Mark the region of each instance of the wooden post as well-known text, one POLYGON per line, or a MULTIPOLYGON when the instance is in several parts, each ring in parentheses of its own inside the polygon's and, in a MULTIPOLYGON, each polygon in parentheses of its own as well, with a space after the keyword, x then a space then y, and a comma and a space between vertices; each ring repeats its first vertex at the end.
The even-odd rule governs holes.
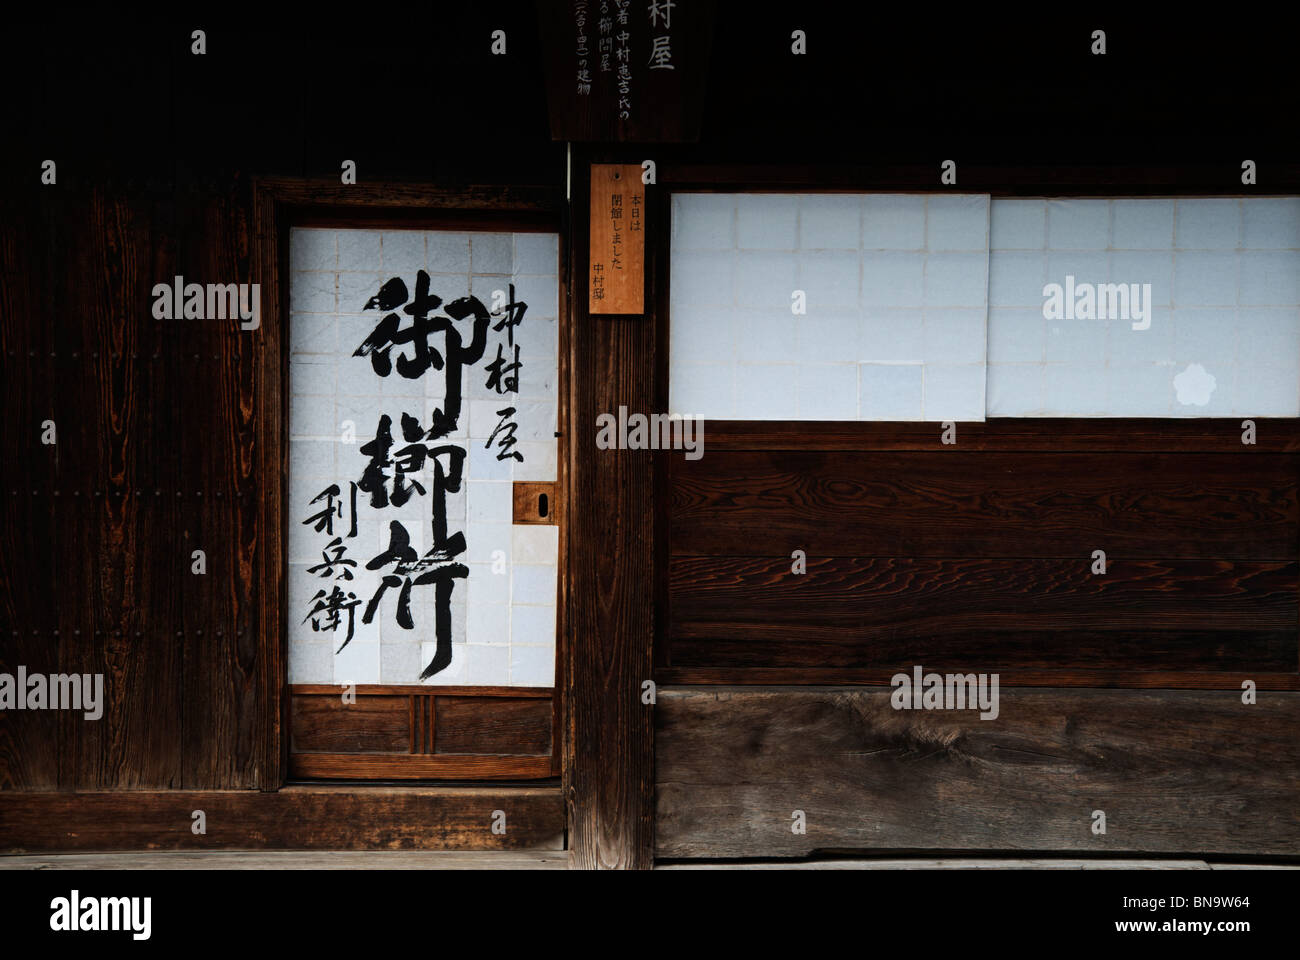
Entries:
POLYGON ((572 867, 649 869, 653 861, 653 707, 641 703, 641 684, 651 679, 654 624, 654 471, 650 451, 597 449, 596 421, 601 412, 617 415, 619 406, 648 414, 655 399, 655 324, 652 316, 592 317, 588 309, 589 155, 575 151, 572 183, 583 185, 573 194, 568 265, 570 298, 570 387, 569 490, 566 498, 569 571, 563 680, 565 730, 564 775, 572 867))

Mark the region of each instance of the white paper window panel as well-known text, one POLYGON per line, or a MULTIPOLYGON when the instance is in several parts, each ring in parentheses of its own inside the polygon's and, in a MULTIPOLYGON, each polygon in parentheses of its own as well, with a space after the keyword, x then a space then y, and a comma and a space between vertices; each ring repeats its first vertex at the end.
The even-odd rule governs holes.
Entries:
MULTIPOLYGON (((554 680, 558 527, 512 524, 512 481, 556 479, 558 235, 537 233, 296 229, 291 231, 289 541, 289 676, 292 683, 552 686, 554 680), (399 506, 392 501, 394 468, 386 467, 389 504, 375 508, 368 493, 358 490, 355 537, 351 533, 350 484, 360 480, 371 458, 359 449, 374 439, 381 415, 392 417, 392 454, 406 447, 400 415, 415 417, 426 432, 446 400, 446 369, 429 369, 416 379, 376 373, 370 357, 353 354, 390 310, 363 309, 384 283, 399 276, 413 299, 419 270, 430 275, 429 292, 443 301, 430 318, 461 297, 474 296, 492 313, 482 358, 463 366, 462 407, 456 428, 441 439, 421 439, 424 446, 453 445, 465 451, 460 491, 446 493, 446 535, 464 534, 465 552, 443 562, 464 564, 465 576, 450 577, 450 663, 422 682, 419 675, 435 660, 437 604, 435 584, 410 586, 411 630, 396 620, 400 586, 386 589, 369 624, 362 616, 394 564, 370 571, 365 565, 390 547, 390 522, 398 521, 420 559, 433 547, 433 462, 404 475, 404 484, 419 483, 424 489, 399 506), (321 509, 310 501, 333 483, 340 487, 342 516, 333 520, 353 579, 342 579, 340 564, 319 566, 336 557, 329 535, 301 522, 321 509), (519 352, 516 390, 487 385, 500 346, 505 368, 515 357, 507 337, 512 332, 519 352), (527 304, 517 325, 499 330, 512 283, 516 303, 527 304), (331 597, 336 584, 344 598, 316 614, 318 590, 331 597), (516 424, 514 447, 503 448, 502 419, 516 424), (345 644, 349 609, 354 616, 352 640, 345 644)), ((412 343, 391 345, 389 358, 416 356, 412 343)), ((467 346, 472 339, 472 318, 455 323, 467 346)), ((433 334, 428 342, 442 356, 446 350, 445 334, 433 334)), ((410 330, 414 321, 398 307, 399 331, 410 330)), ((452 470, 449 453, 441 458, 444 470, 452 470)))
POLYGON ((1300 414, 1300 198, 1098 199, 997 199, 991 205, 988 341, 988 415, 992 417, 1294 417, 1300 414), (1046 284, 1066 285, 1068 276, 1077 284, 1150 285, 1148 329, 1133 329, 1147 319, 1047 319, 1044 310, 1046 284))
POLYGON ((670 413, 717 419, 757 420, 983 420, 984 413, 989 221, 989 197, 982 195, 836 194, 832 195, 674 194, 672 212, 670 322, 670 413), (806 313, 794 312, 801 291, 806 313))

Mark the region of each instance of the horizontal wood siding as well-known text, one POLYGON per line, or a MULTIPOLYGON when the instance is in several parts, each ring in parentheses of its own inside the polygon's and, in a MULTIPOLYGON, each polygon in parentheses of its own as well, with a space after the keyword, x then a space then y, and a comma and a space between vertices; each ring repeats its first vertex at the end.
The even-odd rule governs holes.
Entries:
POLYGON ((1114 560, 1103 577, 1091 573, 1089 560, 974 560, 810 558, 806 575, 792 576, 790 558, 676 558, 669 563, 673 603, 673 663, 683 667, 727 662, 743 666, 882 668, 922 663, 928 666, 975 667, 1008 662, 1023 667, 1084 669, 1117 663, 1148 670, 1257 670, 1283 672, 1295 669, 1297 609, 1297 563, 1114 560))
POLYGON ((671 550, 674 556, 788 556, 799 548, 811 556, 926 557, 1088 558, 1093 549, 1130 559, 1296 559, 1300 511, 1297 507, 1297 457, 1280 455, 1192 454, 1131 454, 972 452, 709 452, 697 462, 673 457, 671 550))
POLYGON ((1300 448, 1295 420, 1259 421, 1256 446, 1241 443, 1241 421, 996 421, 958 426, 956 444, 944 446, 939 424, 805 424, 727 422, 709 425, 703 459, 666 456, 670 540, 663 564, 667 587, 656 673, 661 682, 880 683, 911 665, 1004 672, 1004 682, 1058 685, 1184 685, 1240 687, 1240 674, 1275 689, 1300 689, 1300 499, 1300 448), (1106 552, 1106 573, 1093 572, 1095 550, 1106 552), (803 574, 793 572, 798 550, 807 559, 803 574))
POLYGON ((661 688, 656 709, 656 855, 660 858, 792 857, 833 850, 1067 851, 1081 853, 1177 853, 1300 856, 1300 694, 1269 694, 1246 706, 1237 692, 1001 689, 998 719, 982 720, 971 710, 894 710, 884 689, 661 688), (1106 834, 1091 831, 1096 809, 1106 813, 1106 834), (791 832, 795 810, 806 815, 807 833, 791 832))

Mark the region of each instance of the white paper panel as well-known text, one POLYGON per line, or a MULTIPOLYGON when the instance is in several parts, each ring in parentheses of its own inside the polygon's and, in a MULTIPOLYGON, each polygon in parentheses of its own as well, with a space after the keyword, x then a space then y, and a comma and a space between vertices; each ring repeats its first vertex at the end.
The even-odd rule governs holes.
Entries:
POLYGON ((1198 199, 996 199, 992 201, 988 357, 988 415, 993 416, 1093 417, 1292 417, 1300 415, 1300 200, 1292 198, 1198 199), (1149 315, 1140 319, 1111 309, 1105 316, 1054 318, 1045 317, 1045 285, 1066 285, 1074 277, 1076 306, 1086 294, 1080 285, 1149 285, 1149 315))
POLYGON ((980 195, 844 195, 676 194, 673 199, 671 262, 670 413, 718 419, 845 420, 983 420, 986 308, 988 255, 988 197, 980 195), (807 312, 797 312, 801 294, 807 312))
POLYGON ((551 686, 554 674, 557 528, 512 526, 512 481, 556 479, 558 237, 548 234, 293 229, 291 236, 290 408, 290 682, 551 686), (428 280, 424 309, 418 309, 421 272, 428 280), (336 510, 306 525, 328 503, 336 510), (338 494, 312 501, 334 486, 338 494))

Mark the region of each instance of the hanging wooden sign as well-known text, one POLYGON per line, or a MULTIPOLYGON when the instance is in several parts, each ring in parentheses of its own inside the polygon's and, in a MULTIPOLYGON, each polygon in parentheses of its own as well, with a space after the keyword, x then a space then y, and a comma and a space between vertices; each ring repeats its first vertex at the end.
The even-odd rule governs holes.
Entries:
POLYGON ((542 0, 538 4, 551 135, 553 140, 583 142, 698 142, 700 133, 715 17, 713 0, 645 0, 635 5, 626 0, 542 0))
POLYGON ((644 313, 644 228, 645 194, 640 165, 593 164, 591 168, 589 269, 588 274, 589 312, 594 314, 638 315, 644 313))

